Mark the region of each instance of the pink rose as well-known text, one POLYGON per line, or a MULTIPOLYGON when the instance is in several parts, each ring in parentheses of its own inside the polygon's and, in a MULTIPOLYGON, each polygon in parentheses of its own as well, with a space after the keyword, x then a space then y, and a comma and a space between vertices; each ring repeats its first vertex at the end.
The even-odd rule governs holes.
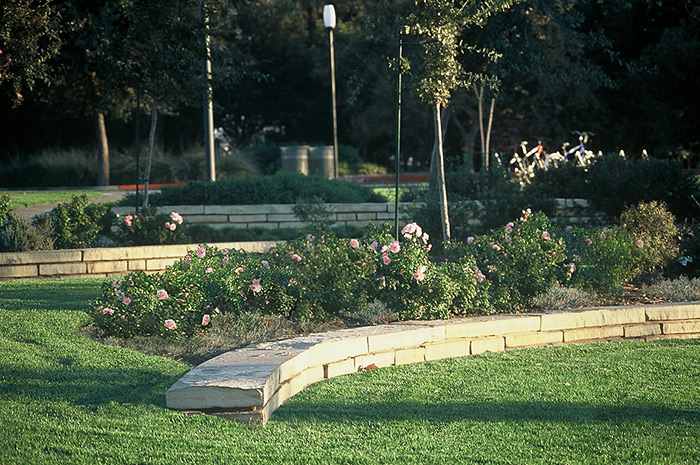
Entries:
POLYGON ((497 251, 497 252, 501 250, 501 247, 499 245, 495 244, 493 244, 492 247, 493 250, 497 251))
POLYGON ((391 259, 389 257, 387 252, 384 252, 382 255, 383 264, 388 265, 391 263, 391 259))
POLYGON ((160 299, 165 300, 169 298, 169 296, 166 290, 160 289, 162 290, 158 290, 156 296, 160 299))
POLYGON ((378 247, 378 244, 375 240, 370 246, 370 248, 374 251, 376 251, 378 247))
POLYGON ((131 301, 132 302, 130 298, 126 297, 123 299, 123 303, 126 305, 130 305, 131 301))
POLYGON ((124 221, 127 227, 131 227, 132 226, 132 222, 134 217, 131 215, 127 215, 124 217, 124 221))
POLYGON ((395 240, 396 241, 393 241, 390 247, 391 252, 394 253, 398 253, 401 249, 399 242, 395 240))
POLYGON ((196 253, 199 258, 204 258, 206 254, 206 249, 204 246, 200 246, 197 251, 196 253))
POLYGON ((192 257, 191 253, 187 253, 184 258, 184 262, 187 264, 191 264, 192 258, 192 257))
POLYGON ((476 239, 472 236, 471 236, 467 238, 467 244, 471 245, 474 241, 476 239))
POLYGON ((351 247, 355 249, 359 249, 360 245, 358 240, 356 239, 351 239, 349 243, 351 247))
POLYGON ((110 308, 106 307, 102 309, 102 314, 105 315, 107 314, 112 315, 114 314, 114 310, 110 308))
POLYGON ((426 267, 425 265, 420 265, 414 274, 414 278, 418 281, 422 281, 425 279, 425 275, 426 267))
POLYGON ((201 325, 204 326, 208 325, 209 324, 211 320, 210 315, 206 314, 204 316, 203 314, 201 325))
POLYGON ((238 267, 234 270, 236 274, 239 274, 245 270, 241 267, 238 267))
POLYGON ((565 231, 567 232, 571 232, 573 230, 573 226, 569 225, 567 227, 566 225, 565 231))
POLYGON ((255 279, 252 281, 251 290, 255 293, 257 293, 261 291, 260 279, 255 279))
POLYGON ((170 319, 166 320, 165 319, 164 325, 167 329, 172 330, 178 329, 177 328, 177 326, 174 320, 170 319))
POLYGON ((543 239, 548 240, 550 239, 549 233, 546 231, 544 231, 541 236, 543 239))
POLYGON ((263 259, 261 263, 264 268, 269 269, 270 266, 268 261, 263 259))
POLYGON ((295 254, 292 254, 291 258, 299 262, 302 260, 301 256, 297 255, 299 254, 293 253, 295 254))
POLYGON ((213 272, 213 268, 211 267, 207 267, 205 271, 206 274, 211 274, 213 272))
POLYGON ((183 224, 183 219, 179 213, 175 212, 171 212, 170 216, 172 220, 178 224, 183 224))

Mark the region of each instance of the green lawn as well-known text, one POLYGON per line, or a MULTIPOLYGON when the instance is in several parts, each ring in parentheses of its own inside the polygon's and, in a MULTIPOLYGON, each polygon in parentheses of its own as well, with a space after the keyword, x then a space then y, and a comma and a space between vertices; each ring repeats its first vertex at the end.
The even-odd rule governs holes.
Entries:
POLYGON ((166 410, 164 391, 191 367, 177 361, 102 345, 75 333, 87 320, 81 310, 98 294, 101 279, 10 282, 0 284, 0 464, 141 464, 382 463, 480 463, 487 464, 558 463, 700 463, 700 341, 622 342, 540 348, 368 371, 327 381, 308 387, 277 410, 266 426, 248 426, 209 416, 189 416, 166 410))
POLYGON ((59 203, 70 202, 74 195, 79 195, 86 194, 89 199, 99 199, 103 194, 97 190, 60 190, 38 190, 16 191, 0 191, 0 195, 6 194, 10 195, 10 208, 12 209, 28 207, 38 205, 49 205, 55 203, 59 203))

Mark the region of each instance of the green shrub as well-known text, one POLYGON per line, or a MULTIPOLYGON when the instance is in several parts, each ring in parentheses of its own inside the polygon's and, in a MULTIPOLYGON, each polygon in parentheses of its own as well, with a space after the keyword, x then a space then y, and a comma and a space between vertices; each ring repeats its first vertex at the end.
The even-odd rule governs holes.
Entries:
POLYGON ((669 261, 676 258, 679 252, 679 233, 674 215, 670 213, 663 202, 652 201, 648 203, 641 202, 635 206, 627 208, 620 217, 620 226, 647 251, 646 256, 637 263, 636 267, 640 273, 649 273, 666 266, 669 261))
POLYGON ((53 249, 53 241, 49 231, 41 227, 32 227, 25 218, 15 214, 14 212, 9 212, 0 223, 0 252, 21 252, 26 251, 49 250, 53 249))
POLYGON ((109 208, 106 204, 89 204, 87 195, 73 196, 71 202, 59 204, 44 218, 38 221, 50 225, 56 249, 73 249, 91 247, 100 232, 104 232, 108 223, 105 222, 109 208))
POLYGON ((139 213, 115 217, 117 230, 115 234, 117 242, 123 245, 150 245, 183 244, 191 241, 183 223, 182 217, 176 212, 171 212, 170 214, 158 213, 156 207, 150 207, 139 211, 139 213))
MULTIPOLYGON (((318 197, 328 203, 346 203, 385 202, 386 198, 373 192, 370 188, 359 184, 336 180, 329 180, 316 176, 307 176, 297 173, 280 172, 271 176, 260 176, 217 181, 212 183, 193 181, 184 186, 165 186, 160 193, 155 193, 150 197, 151 205, 246 205, 269 204, 293 204, 299 199, 318 197)), ((126 198, 122 204, 133 205, 133 198, 126 198)))
POLYGON ((652 285, 643 287, 644 291, 650 294, 665 298, 674 302, 700 301, 700 278, 689 279, 685 276, 680 276, 678 279, 661 281, 652 285))
POLYGON ((567 262, 573 265, 570 285, 587 290, 597 290, 615 293, 621 292, 623 284, 635 278, 640 274, 636 264, 647 257, 647 251, 643 248, 623 228, 577 228, 568 226, 561 234, 567 246, 567 262))
POLYGON ((0 175, 3 180, 3 185, 7 187, 31 187, 92 186, 96 184, 97 178, 97 169, 92 150, 77 148, 66 149, 60 148, 45 148, 38 152, 29 154, 23 157, 17 156, 7 157, 0 165, 0 175))
POLYGON ((532 303, 535 307, 539 307, 545 309, 561 309, 574 308, 584 306, 596 299, 596 294, 572 287, 567 287, 563 286, 557 282, 552 285, 549 289, 543 293, 538 295, 533 298, 532 303))
POLYGON ((565 246, 556 236, 546 216, 540 212, 533 214, 527 209, 521 218, 483 236, 468 238, 466 243, 449 245, 449 253, 454 256, 472 255, 476 257, 479 269, 491 284, 491 296, 493 305, 500 311, 510 311, 528 303, 532 297, 543 292, 555 282, 564 282, 567 278, 565 246))
POLYGON ((297 200, 296 204, 292 208, 295 217, 299 220, 309 225, 314 229, 329 229, 335 222, 332 218, 332 213, 322 201, 321 197, 314 197, 310 199, 305 198, 297 200))
POLYGON ((103 283, 101 295, 97 300, 91 303, 91 307, 87 312, 105 335, 126 338, 137 336, 155 336, 179 338, 189 336, 199 331, 207 329, 212 318, 217 316, 216 310, 208 306, 201 291, 195 285, 185 285, 171 273, 160 275, 151 275, 138 271, 122 279, 117 279, 103 283))

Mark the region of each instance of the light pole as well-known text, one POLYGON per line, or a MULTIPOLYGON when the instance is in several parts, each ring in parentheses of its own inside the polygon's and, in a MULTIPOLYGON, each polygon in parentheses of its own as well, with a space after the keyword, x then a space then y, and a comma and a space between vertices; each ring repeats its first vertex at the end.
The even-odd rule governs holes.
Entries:
POLYGON ((337 124, 336 92, 335 75, 334 45, 333 38, 333 31, 336 25, 336 18, 334 6, 332 4, 324 5, 323 16, 324 25, 329 33, 331 79, 332 107, 333 133, 333 155, 334 159, 333 164, 333 177, 337 179, 338 177, 338 147, 337 124))
POLYGON ((214 140, 214 133, 213 95, 211 79, 212 75, 212 70, 209 29, 209 19, 205 9, 205 5, 202 1, 201 8, 201 14, 206 28, 204 41, 205 51, 206 55, 202 62, 202 72, 206 87, 205 102, 203 111, 204 131, 205 153, 205 178, 207 182, 212 182, 216 180, 215 165, 214 140))

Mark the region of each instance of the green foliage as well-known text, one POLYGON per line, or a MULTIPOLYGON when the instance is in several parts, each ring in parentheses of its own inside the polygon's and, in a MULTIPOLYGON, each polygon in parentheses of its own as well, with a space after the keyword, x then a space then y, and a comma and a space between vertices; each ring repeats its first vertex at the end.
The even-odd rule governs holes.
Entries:
POLYGON ((681 276, 677 279, 671 280, 663 280, 648 286, 644 286, 644 291, 650 294, 662 297, 674 302, 679 302, 700 301, 700 278, 696 278, 690 279, 685 276, 681 276))
POLYGON ((555 283, 543 293, 536 296, 532 300, 532 304, 536 307, 550 310, 553 309, 565 309, 586 306, 596 298, 596 294, 592 293, 576 288, 563 286, 557 282, 555 283))
POLYGON ((679 233, 674 215, 670 213, 663 202, 652 201, 648 203, 642 202, 625 210, 620 217, 620 226, 645 249, 647 254, 636 266, 641 273, 649 273, 665 267, 669 261, 678 257, 679 251, 679 233))
POLYGON ((569 265, 574 264, 570 285, 588 290, 598 290, 616 293, 621 292, 623 284, 633 279, 639 275, 638 262, 648 256, 647 251, 636 243, 636 239, 632 238, 623 228, 577 228, 568 226, 561 234, 567 246, 567 260, 569 265))
POLYGON ((115 235, 117 242, 123 245, 156 245, 188 243, 190 239, 185 227, 181 216, 176 212, 171 212, 170 214, 158 213, 156 207, 151 206, 145 209, 140 210, 138 214, 130 214, 123 217, 117 216, 115 220, 117 231, 115 235))
MULTIPOLYGON (((160 194, 153 194, 150 198, 150 203, 154 205, 245 205, 268 204, 293 204, 299 199, 316 197, 327 203, 345 203, 386 202, 385 198, 363 185, 336 180, 329 180, 315 176, 305 176, 299 173, 278 172, 274 175, 225 180, 209 183, 194 181, 185 186, 169 186, 162 189, 160 194)), ((127 205, 129 200, 124 201, 127 205)))
POLYGON ((40 226, 32 227, 25 218, 15 214, 10 208, 10 196, 5 194, 0 197, 0 252, 15 252, 41 250, 49 250, 53 248, 53 241, 48 231, 44 228, 40 226))
POLYGON ((301 221, 308 224, 314 229, 329 229, 334 223, 331 212, 322 201, 321 197, 314 197, 309 199, 305 198, 297 200, 296 204, 292 208, 295 217, 301 221))
POLYGON ((189 336, 207 328, 212 318, 216 316, 216 310, 206 306, 202 293, 196 286, 186 285, 171 274, 161 276, 147 274, 139 270, 122 279, 117 279, 103 284, 100 297, 93 302, 87 312, 106 336, 128 338, 136 335, 170 337, 178 338, 189 336))
POLYGON ((23 157, 16 155, 5 158, 0 164, 0 175, 3 179, 3 185, 9 187, 37 187, 86 186, 95 185, 97 177, 97 170, 94 161, 94 156, 91 151, 78 148, 67 149, 53 148, 46 148, 23 157))
POLYGON ((104 219, 108 211, 108 206, 103 204, 89 204, 87 195, 73 196, 71 203, 63 203, 58 205, 46 215, 45 221, 50 225, 55 242, 55 247, 59 249, 71 249, 91 247, 98 235, 105 227, 104 219))
POLYGON ((523 212, 523 216, 515 222, 508 223, 505 227, 493 230, 486 235, 468 239, 466 243, 451 245, 448 251, 453 255, 459 256, 470 255, 477 257, 478 268, 491 284, 493 305, 503 312, 526 304, 536 295, 544 292, 555 282, 565 282, 568 276, 565 266, 565 244, 556 237, 546 216, 540 212, 533 214, 528 210, 523 212))

